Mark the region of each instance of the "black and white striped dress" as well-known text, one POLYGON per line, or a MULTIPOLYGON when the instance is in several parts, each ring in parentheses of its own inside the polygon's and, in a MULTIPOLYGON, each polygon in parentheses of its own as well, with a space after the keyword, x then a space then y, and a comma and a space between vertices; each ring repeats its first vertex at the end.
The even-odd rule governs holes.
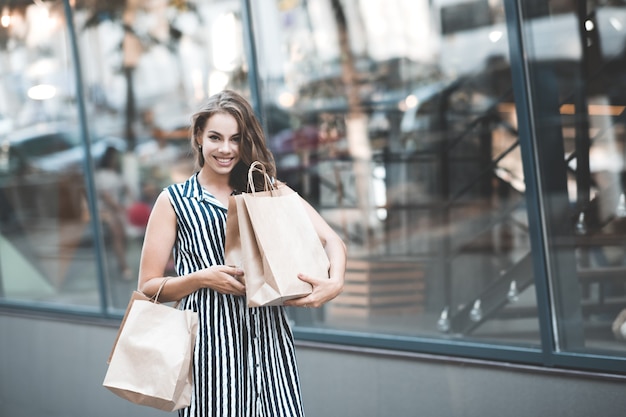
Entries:
MULTIPOLYGON (((194 389, 191 405, 179 411, 180 417, 258 417, 293 417, 304 416, 292 334, 283 307, 247 308, 245 297, 221 294, 208 288, 203 288, 183 298, 179 307, 199 311, 199 331, 194 354, 194 389)), ((227 209, 221 202, 201 187, 196 174, 184 183, 172 185, 166 189, 177 216, 177 237, 174 249, 175 270, 181 276, 210 266, 224 264, 224 245, 227 209)))

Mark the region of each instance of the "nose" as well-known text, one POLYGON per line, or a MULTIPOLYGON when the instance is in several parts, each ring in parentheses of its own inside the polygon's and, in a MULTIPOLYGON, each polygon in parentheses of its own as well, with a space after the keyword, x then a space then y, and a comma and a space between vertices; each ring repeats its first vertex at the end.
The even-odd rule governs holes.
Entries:
POLYGON ((220 147, 219 146, 219 151, 223 153, 228 153, 231 151, 232 143, 230 140, 226 139, 222 141, 220 147))

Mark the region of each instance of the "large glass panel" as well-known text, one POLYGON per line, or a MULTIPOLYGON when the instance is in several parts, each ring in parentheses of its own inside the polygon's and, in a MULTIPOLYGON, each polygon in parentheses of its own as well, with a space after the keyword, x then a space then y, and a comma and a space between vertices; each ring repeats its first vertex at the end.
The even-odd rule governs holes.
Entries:
POLYGON ((623 74, 625 70, 626 7, 618 2, 590 1, 550 2, 522 2, 536 127, 535 144, 539 161, 537 172, 541 182, 542 200, 546 230, 551 292, 553 300, 557 349, 563 351, 625 355, 626 330, 624 309, 626 298, 626 205, 624 201, 624 156, 626 92, 623 74))
POLYGON ((252 2, 264 117, 281 178, 316 206, 349 246, 349 260, 344 293, 320 311, 291 311, 297 325, 394 335, 463 338, 530 346, 540 344, 527 223, 524 186, 509 65, 509 53, 502 1, 354 0, 285 1, 265 0, 252 2))
MULTIPOLYGON (((0 300, 69 304, 100 308, 97 289, 98 263, 93 247, 85 243, 91 229, 85 206, 85 143, 89 140, 80 134, 73 62, 62 2, 2 2, 0 27, 0 300)), ((95 156, 109 142, 109 138, 96 136, 91 138, 95 156)))

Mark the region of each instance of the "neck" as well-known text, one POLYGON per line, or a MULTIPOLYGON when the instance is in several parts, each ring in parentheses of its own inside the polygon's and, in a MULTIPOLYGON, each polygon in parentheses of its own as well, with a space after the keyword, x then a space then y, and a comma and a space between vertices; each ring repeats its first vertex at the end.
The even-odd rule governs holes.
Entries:
POLYGON ((232 194, 233 190, 229 183, 229 175, 216 175, 212 173, 203 172, 201 169, 198 175, 198 180, 202 188, 209 192, 221 202, 224 206, 228 207, 229 201, 229 196, 232 194))
POLYGON ((198 179, 202 187, 210 191, 226 191, 231 192, 232 188, 229 184, 229 175, 219 175, 201 168, 198 175, 198 179))

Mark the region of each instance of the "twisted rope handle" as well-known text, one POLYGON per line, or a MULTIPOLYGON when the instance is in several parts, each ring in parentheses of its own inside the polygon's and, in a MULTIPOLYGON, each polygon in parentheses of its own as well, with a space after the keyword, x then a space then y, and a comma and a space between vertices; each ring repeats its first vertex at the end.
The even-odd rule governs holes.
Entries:
MULTIPOLYGON (((158 298, 164 287, 167 281, 173 277, 165 277, 160 285, 158 290, 154 296, 150 298, 150 302, 156 303, 158 302, 158 298)), ((180 305, 180 300, 176 301, 176 302, 173 307, 176 308, 180 305)))
POLYGON ((248 187, 253 195, 253 197, 256 191, 254 184, 253 175, 254 171, 263 174, 264 178, 264 187, 263 191, 272 191, 277 190, 272 180, 267 173, 266 168, 260 161, 254 161, 250 166, 248 173, 248 187))
POLYGON ((158 303, 158 298, 164 287, 166 283, 171 277, 165 277, 160 285, 158 290, 155 295, 150 298, 152 302, 156 303, 157 301, 158 303))
MULTIPOLYGON (((159 290, 151 297, 150 298, 150 302, 155 303, 159 302, 159 295, 161 295, 161 291, 163 291, 163 287, 165 287, 165 283, 172 277, 165 277, 159 286, 159 290)), ((180 304, 180 300, 179 300, 174 303, 173 307, 177 309, 180 304)))

